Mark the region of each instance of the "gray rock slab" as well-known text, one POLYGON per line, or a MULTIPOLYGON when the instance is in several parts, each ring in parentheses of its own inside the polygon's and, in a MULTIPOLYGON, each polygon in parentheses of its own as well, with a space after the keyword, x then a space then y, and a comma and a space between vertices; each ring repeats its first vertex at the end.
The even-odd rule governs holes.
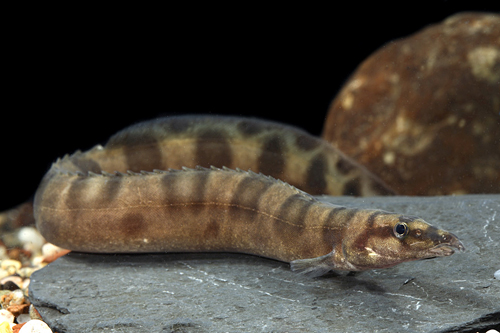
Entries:
POLYGON ((289 270, 288 264, 254 256, 227 253, 126 255, 103 255, 71 253, 33 274, 30 286, 30 299, 48 324, 58 333, 105 332, 419 332, 484 332, 488 328, 500 326, 500 280, 494 279, 494 273, 500 269, 500 195, 469 195, 450 197, 395 197, 371 198, 321 197, 321 199, 344 205, 377 208, 420 216, 430 223, 455 233, 464 243, 467 251, 448 257, 401 264, 393 268, 362 272, 354 276, 334 273, 315 279, 295 274, 289 270))

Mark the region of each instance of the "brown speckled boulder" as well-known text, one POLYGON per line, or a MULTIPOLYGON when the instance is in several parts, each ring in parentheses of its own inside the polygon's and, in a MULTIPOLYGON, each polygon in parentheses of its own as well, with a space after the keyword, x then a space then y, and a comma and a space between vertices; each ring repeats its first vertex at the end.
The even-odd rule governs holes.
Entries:
POLYGON ((500 193, 500 15, 481 13, 461 13, 448 18, 440 24, 432 25, 406 38, 389 43, 374 53, 361 64, 334 100, 330 108, 322 136, 348 155, 353 157, 383 179, 400 194, 411 195, 428 195, 474 193, 500 193))

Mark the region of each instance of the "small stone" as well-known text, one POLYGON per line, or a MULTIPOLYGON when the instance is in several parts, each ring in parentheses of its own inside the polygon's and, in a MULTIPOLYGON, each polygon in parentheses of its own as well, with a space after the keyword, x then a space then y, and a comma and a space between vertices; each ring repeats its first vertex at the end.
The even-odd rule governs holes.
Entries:
POLYGON ((24 303, 25 301, 25 297, 23 292, 19 289, 18 289, 11 292, 12 296, 12 298, 9 304, 12 305, 19 305, 24 303))
POLYGON ((13 266, 9 266, 6 271, 8 271, 6 272, 10 275, 16 274, 17 273, 17 269, 13 266))
POLYGON ((13 323, 15 318, 13 314, 7 310, 5 309, 1 309, 0 312, 0 322, 4 322, 5 321, 9 323, 13 323))
POLYGON ((20 286, 23 291, 27 296, 28 294, 28 290, 30 283, 31 279, 29 278, 25 278, 23 281, 22 286, 20 286))
POLYGON ((23 304, 13 305, 12 305, 7 308, 8 311, 12 313, 15 317, 19 316, 21 314, 28 314, 30 304, 26 303, 23 304))
POLYGON ((4 321, 0 323, 0 333, 13 333, 12 329, 11 328, 10 323, 6 321, 4 321))
POLYGON ((7 254, 11 260, 16 260, 22 262, 24 259, 32 257, 31 256, 31 252, 18 247, 14 247, 16 248, 9 248, 7 254))
POLYGON ((494 278, 500 280, 500 270, 497 270, 494 274, 494 278))
POLYGON ((20 276, 16 275, 13 275, 0 279, 0 284, 4 284, 9 281, 14 283, 18 285, 22 285, 23 278, 20 276))
POLYGON ((31 320, 24 324, 24 325, 19 332, 20 333, 52 333, 52 331, 46 323, 40 320, 33 319, 35 320, 31 320))
POLYGON ((0 265, 0 268, 9 272, 9 270, 14 270, 13 274, 22 267, 22 266, 21 262, 17 260, 7 259, 2 261, 0 265))
POLYGON ((35 227, 24 227, 20 229, 18 235, 19 241, 23 244, 23 248, 30 251, 34 253, 41 251, 42 247, 46 242, 42 235, 38 231, 35 227))
POLYGON ((34 267, 39 268, 41 268, 45 266, 47 264, 42 261, 44 261, 44 257, 43 255, 39 255, 37 256, 33 256, 35 257, 31 258, 31 263, 34 267))
MULTIPOLYGON (((13 291, 19 289, 20 289, 19 285, 14 282, 10 280, 2 284, 3 291, 4 290, 8 290, 13 291)), ((22 279, 20 282, 21 286, 22 284, 22 279)))
POLYGON ((46 243, 42 248, 42 253, 43 259, 42 263, 50 263, 54 261, 60 257, 70 252, 70 251, 59 247, 55 245, 50 243, 46 243))
POLYGON ((38 311, 33 305, 32 303, 29 308, 29 315, 31 319, 43 320, 42 319, 42 318, 38 311))
POLYGON ((22 324, 17 324, 11 327, 12 329, 12 333, 19 333, 19 330, 23 327, 25 323, 20 323, 22 324))
POLYGON ((32 267, 23 267, 16 273, 18 273, 20 277, 25 278, 29 278, 31 275, 36 269, 32 267))
POLYGON ((47 243, 43 245, 42 250, 42 255, 46 257, 54 255, 63 250, 65 250, 51 243, 47 243))
POLYGON ((0 303, 3 309, 10 307, 9 306, 22 304, 25 302, 25 298, 23 293, 22 290, 18 289, 13 291, 12 291, 5 295, 0 296, 0 303))
POLYGON ((493 13, 460 13, 447 18, 442 22, 425 28, 409 37, 390 42, 371 55, 359 66, 331 104, 323 132, 323 138, 360 163, 383 180, 400 195, 435 195, 500 192, 499 126, 500 116, 500 15, 493 13))
POLYGON ((17 323, 21 324, 27 322, 31 319, 29 315, 30 314, 24 313, 21 314, 16 317, 16 319, 17 323))

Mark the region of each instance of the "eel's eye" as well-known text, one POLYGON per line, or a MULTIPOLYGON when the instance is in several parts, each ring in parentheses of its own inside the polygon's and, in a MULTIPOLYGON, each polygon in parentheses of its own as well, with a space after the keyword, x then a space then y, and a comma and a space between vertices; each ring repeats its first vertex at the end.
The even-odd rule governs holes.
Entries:
POLYGON ((408 225, 407 224, 403 222, 400 222, 396 224, 393 230, 394 234, 397 238, 402 239, 407 235, 408 235, 409 229, 408 225))

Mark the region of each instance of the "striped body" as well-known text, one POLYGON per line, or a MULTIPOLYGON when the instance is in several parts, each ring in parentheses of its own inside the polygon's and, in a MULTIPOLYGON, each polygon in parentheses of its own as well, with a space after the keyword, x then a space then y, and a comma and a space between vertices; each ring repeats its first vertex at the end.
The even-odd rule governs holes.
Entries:
POLYGON ((250 170, 280 179, 310 194, 347 195, 358 195, 365 196, 394 194, 382 181, 322 139, 316 138, 297 128, 272 122, 249 118, 212 116, 176 116, 143 122, 125 129, 111 137, 103 150, 100 145, 85 153, 76 153, 72 157, 62 161, 58 167, 64 170, 99 173, 103 170, 110 172, 117 171, 123 172, 159 169, 163 170, 172 169, 216 166, 234 169, 250 170))
MULTIPOLYGON (((405 243, 394 235, 395 226, 403 221, 419 224, 419 240, 422 244, 422 230, 439 231, 423 249, 452 244, 441 239, 443 232, 416 218, 411 219, 383 211, 350 209, 321 202, 285 182, 289 182, 313 193, 343 194, 348 193, 370 195, 390 192, 373 176, 324 142, 294 128, 263 121, 231 117, 171 117, 143 123, 128 128, 112 137, 105 147, 98 146, 85 153, 78 152, 55 162, 42 181, 35 197, 34 210, 38 228, 48 241, 65 248, 76 251, 118 253, 180 251, 225 251, 249 253, 292 263, 292 268, 321 274, 330 269, 357 270, 391 266, 404 261, 419 259, 424 255, 419 246, 405 243), (196 165, 214 165, 253 170, 271 175, 284 181, 250 171, 199 167, 188 169, 196 165), (124 174, 128 170, 147 172, 124 174), (175 171, 168 168, 184 168, 175 171)), ((456 248, 460 248, 455 236, 449 234, 456 248)))
POLYGON ((147 252, 170 251, 229 251, 251 253, 286 261, 307 257, 313 257, 330 252, 334 236, 342 233, 343 225, 327 224, 327 220, 332 221, 341 220, 328 218, 332 206, 319 202, 309 195, 272 178, 250 172, 242 171, 198 168, 136 175, 83 177, 76 175, 61 176, 47 183, 42 201, 53 205, 37 205, 38 221, 51 221, 38 226, 40 230, 50 241, 69 249, 88 252, 147 252), (324 242, 317 242, 318 235, 326 238, 324 242), (279 241, 269 235, 280 234, 279 241), (76 226, 66 221, 79 221, 76 226), (104 196, 102 191, 113 194, 104 196))

